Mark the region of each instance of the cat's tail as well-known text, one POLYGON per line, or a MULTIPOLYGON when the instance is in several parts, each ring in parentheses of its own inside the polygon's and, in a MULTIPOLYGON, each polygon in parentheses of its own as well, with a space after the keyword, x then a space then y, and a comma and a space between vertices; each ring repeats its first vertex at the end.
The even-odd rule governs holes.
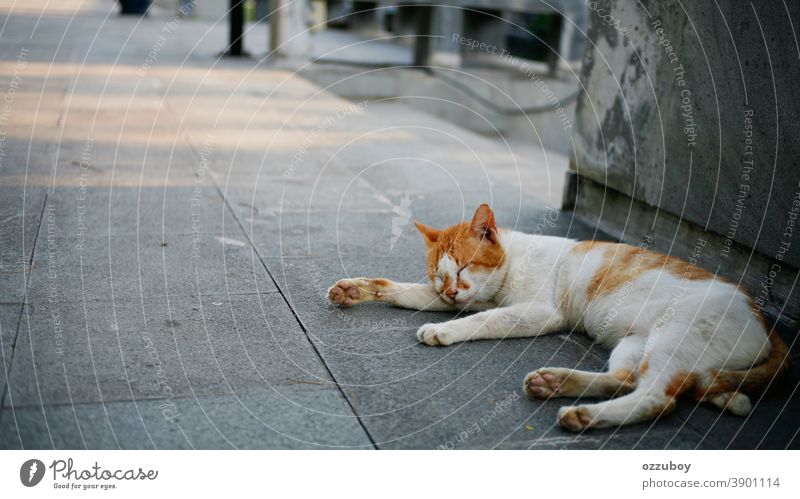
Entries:
POLYGON ((695 390, 695 399, 713 403, 736 414, 745 415, 750 411, 750 401, 746 394, 757 395, 763 392, 773 381, 781 376, 788 368, 790 364, 790 357, 788 347, 775 330, 769 328, 768 338, 771 348, 769 355, 765 361, 758 365, 748 369, 731 371, 711 369, 699 378, 695 390))

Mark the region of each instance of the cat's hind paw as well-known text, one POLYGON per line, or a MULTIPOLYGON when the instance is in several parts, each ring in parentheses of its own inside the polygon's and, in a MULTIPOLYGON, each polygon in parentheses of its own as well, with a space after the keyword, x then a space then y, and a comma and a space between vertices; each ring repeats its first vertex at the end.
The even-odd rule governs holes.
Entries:
POLYGON ((569 407, 563 407, 558 410, 558 421, 561 426, 566 429, 575 432, 580 432, 588 429, 591 425, 593 419, 588 408, 583 406, 573 406, 569 407))
POLYGON ((564 378, 556 370, 541 368, 528 374, 525 378, 523 388, 526 394, 529 399, 548 399, 552 397, 561 395, 561 388, 564 378))
POLYGON ((417 339, 421 342, 431 346, 446 346, 451 344, 452 340, 441 324, 435 324, 429 323, 420 327, 417 332, 417 339))

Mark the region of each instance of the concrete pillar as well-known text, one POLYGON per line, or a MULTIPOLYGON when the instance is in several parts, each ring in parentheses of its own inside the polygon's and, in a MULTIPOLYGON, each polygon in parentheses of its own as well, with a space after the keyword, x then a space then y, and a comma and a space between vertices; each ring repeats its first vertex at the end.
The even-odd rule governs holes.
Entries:
POLYGON ((433 38, 431 41, 432 51, 430 60, 432 65, 456 68, 461 67, 461 53, 462 47, 453 40, 455 34, 462 34, 464 23, 464 12, 462 9, 438 6, 433 8, 432 17, 432 34, 440 36, 442 38, 433 38))
POLYGON ((272 0, 271 5, 273 14, 269 17, 270 35, 270 57, 283 57, 295 59, 306 58, 310 52, 311 45, 309 27, 309 15, 307 1, 272 0))
POLYGON ((417 23, 414 60, 416 65, 426 66, 461 67, 461 46, 453 40, 453 35, 462 31, 464 15, 462 9, 438 6, 421 6, 414 9, 414 16, 417 23))

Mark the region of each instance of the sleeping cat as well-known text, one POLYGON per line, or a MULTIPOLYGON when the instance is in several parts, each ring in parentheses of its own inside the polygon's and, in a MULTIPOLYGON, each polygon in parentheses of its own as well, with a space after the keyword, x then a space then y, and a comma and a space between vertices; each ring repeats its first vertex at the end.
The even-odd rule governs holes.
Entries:
POLYGON ((373 300, 411 309, 480 311, 475 314, 445 322, 423 325, 416 334, 424 344, 444 346, 468 340, 529 337, 578 328, 597 341, 612 348, 607 372, 597 373, 565 368, 543 367, 525 376, 524 390, 530 398, 575 397, 610 398, 600 403, 562 407, 558 414, 559 424, 572 431, 629 424, 649 420, 671 411, 683 392, 740 416, 748 414, 752 406, 747 395, 766 388, 788 365, 787 345, 769 328, 746 291, 682 260, 628 245, 527 234, 497 228, 493 211, 485 204, 479 207, 471 220, 440 231, 419 223, 415 224, 427 243, 427 267, 430 284, 392 282, 386 279, 360 278, 342 279, 327 291, 330 302, 345 307, 373 300))

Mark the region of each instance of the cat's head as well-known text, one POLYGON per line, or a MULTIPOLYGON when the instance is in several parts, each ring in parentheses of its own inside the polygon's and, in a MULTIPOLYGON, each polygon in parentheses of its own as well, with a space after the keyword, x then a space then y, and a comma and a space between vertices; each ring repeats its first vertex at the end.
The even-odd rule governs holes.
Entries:
POLYGON ((476 211, 470 222, 464 222, 439 231, 416 221, 416 227, 423 236, 427 245, 428 265, 428 276, 436 291, 449 303, 464 306, 470 303, 491 300, 500 288, 504 277, 503 273, 498 271, 502 267, 505 258, 504 251, 500 243, 498 230, 493 212, 488 205, 483 204, 476 211))

